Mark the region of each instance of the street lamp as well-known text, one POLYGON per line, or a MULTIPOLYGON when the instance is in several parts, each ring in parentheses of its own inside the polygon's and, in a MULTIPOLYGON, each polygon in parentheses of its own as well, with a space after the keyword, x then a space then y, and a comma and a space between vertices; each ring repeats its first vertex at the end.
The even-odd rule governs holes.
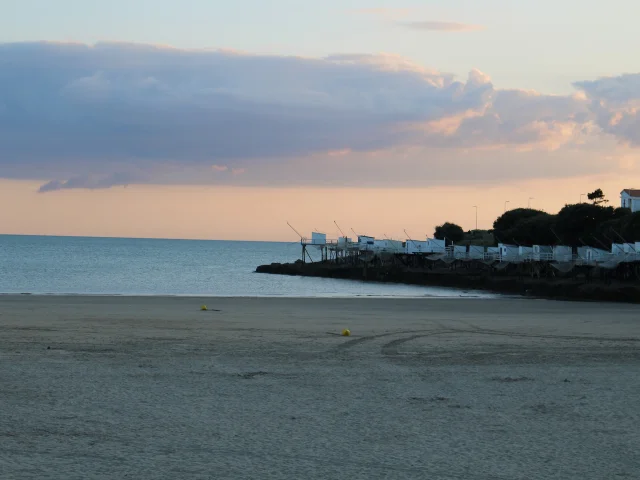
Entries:
POLYGON ((504 208, 505 213, 507 209, 507 204, 511 202, 507 200, 506 202, 505 200, 504 208))
POLYGON ((531 206, 531 200, 535 199, 533 198, 535 197, 529 197, 528 202, 528 208, 532 207, 531 206))
POLYGON ((475 209, 475 229, 477 232, 478 228, 478 208, 477 206, 473 206, 475 209))

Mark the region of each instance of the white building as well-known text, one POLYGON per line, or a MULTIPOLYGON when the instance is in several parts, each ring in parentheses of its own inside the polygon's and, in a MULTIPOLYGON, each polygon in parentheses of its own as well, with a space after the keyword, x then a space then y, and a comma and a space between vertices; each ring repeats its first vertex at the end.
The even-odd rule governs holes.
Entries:
POLYGON ((406 244, 406 252, 409 254, 416 254, 427 253, 429 244, 427 240, 424 241, 407 239, 406 244))
POLYGON ((326 234, 318 232, 312 232, 312 239, 311 243, 314 245, 325 245, 326 243, 326 234))
POLYGON ((629 208, 633 212, 640 211, 640 189, 625 189, 620 193, 621 201, 621 208, 629 208))
POLYGON ((484 246, 478 246, 470 245, 468 249, 468 258, 475 259, 482 259, 484 258, 485 250, 484 246))
POLYGON ((586 262, 603 261, 610 255, 609 252, 604 250, 593 247, 578 247, 577 250, 578 258, 586 262))
POLYGON ((523 246, 519 246, 518 255, 524 259, 527 258, 531 258, 533 255, 533 251, 534 251, 533 247, 523 246))
POLYGON ((560 262, 570 262, 572 259, 572 247, 568 246, 557 245, 552 247, 553 260, 560 262))
POLYGON ((610 254, 608 251, 601 249, 593 247, 589 249, 587 256, 588 260, 593 261, 603 261, 607 259, 610 254))
POLYGON ((358 249, 361 251, 373 251, 375 247, 374 248, 375 241, 374 237, 362 235, 358 235, 358 249))
POLYGON ((352 238, 348 237, 339 237, 337 241, 337 243, 338 247, 345 248, 351 245, 352 243, 352 238))
POLYGON ((510 261, 516 260, 519 256, 519 248, 518 246, 499 243, 498 245, 501 259, 503 261, 510 261))
POLYGON ((374 251, 378 252, 391 253, 402 253, 405 251, 405 247, 402 241, 387 239, 374 239, 374 251))
POLYGON ((613 255, 620 256, 625 254, 625 244, 613 243, 612 245, 611 252, 613 255))
POLYGON ((553 258, 553 249, 551 246, 537 245, 533 245, 532 250, 533 248, 533 259, 538 261, 543 260, 549 260, 553 258))
POLYGON ((428 253, 444 253, 446 249, 446 247, 445 240, 431 239, 431 238, 427 240, 428 244, 427 249, 428 253))

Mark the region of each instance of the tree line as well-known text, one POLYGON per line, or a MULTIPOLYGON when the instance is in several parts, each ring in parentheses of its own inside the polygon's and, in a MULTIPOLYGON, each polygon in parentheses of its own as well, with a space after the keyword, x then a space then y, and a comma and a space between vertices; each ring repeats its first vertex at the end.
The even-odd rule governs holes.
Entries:
MULTIPOLYGON (((539 210, 528 208, 518 208, 506 212, 495 220, 491 232, 495 242, 522 245, 553 245, 590 246, 603 249, 610 249, 612 243, 620 243, 640 241, 640 212, 632 213, 630 209, 607 206, 608 201, 600 188, 586 196, 591 202, 566 205, 555 215, 539 210)), ((435 228, 434 238, 445 239, 450 243, 463 243, 473 232, 466 233, 459 225, 448 222, 435 228)))

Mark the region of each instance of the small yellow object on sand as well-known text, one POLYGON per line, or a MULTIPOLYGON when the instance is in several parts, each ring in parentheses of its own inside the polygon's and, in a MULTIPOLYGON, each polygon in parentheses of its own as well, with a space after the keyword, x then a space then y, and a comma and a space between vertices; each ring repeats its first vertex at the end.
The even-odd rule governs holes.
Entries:
POLYGON ((351 334, 350 330, 349 329, 345 329, 343 330, 342 331, 342 336, 350 336, 351 334))
POLYGON ((202 305, 201 307, 201 311, 207 311, 207 307, 206 305, 202 305))

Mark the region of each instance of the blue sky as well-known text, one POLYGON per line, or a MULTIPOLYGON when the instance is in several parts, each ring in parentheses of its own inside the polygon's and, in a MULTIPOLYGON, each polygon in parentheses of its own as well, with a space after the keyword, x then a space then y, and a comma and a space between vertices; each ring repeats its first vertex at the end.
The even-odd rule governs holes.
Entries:
POLYGON ((370 53, 387 52, 402 55, 425 66, 463 76, 473 67, 488 72, 498 87, 533 89, 548 93, 571 93, 571 82, 640 71, 640 37, 637 33, 637 20, 640 16, 640 2, 633 0, 596 1, 592 0, 445 0, 399 3, 358 0, 325 0, 321 2, 305 2, 298 0, 243 0, 225 1, 203 0, 122 0, 100 1, 74 0, 0 0, 0 43, 35 40, 93 42, 104 40, 167 44, 185 48, 232 48, 251 52, 311 56, 322 56, 338 53, 370 53), (404 21, 455 22, 482 26, 485 30, 462 32, 425 31, 402 27, 393 22, 404 21), (362 13, 359 9, 389 9, 388 14, 362 13))

